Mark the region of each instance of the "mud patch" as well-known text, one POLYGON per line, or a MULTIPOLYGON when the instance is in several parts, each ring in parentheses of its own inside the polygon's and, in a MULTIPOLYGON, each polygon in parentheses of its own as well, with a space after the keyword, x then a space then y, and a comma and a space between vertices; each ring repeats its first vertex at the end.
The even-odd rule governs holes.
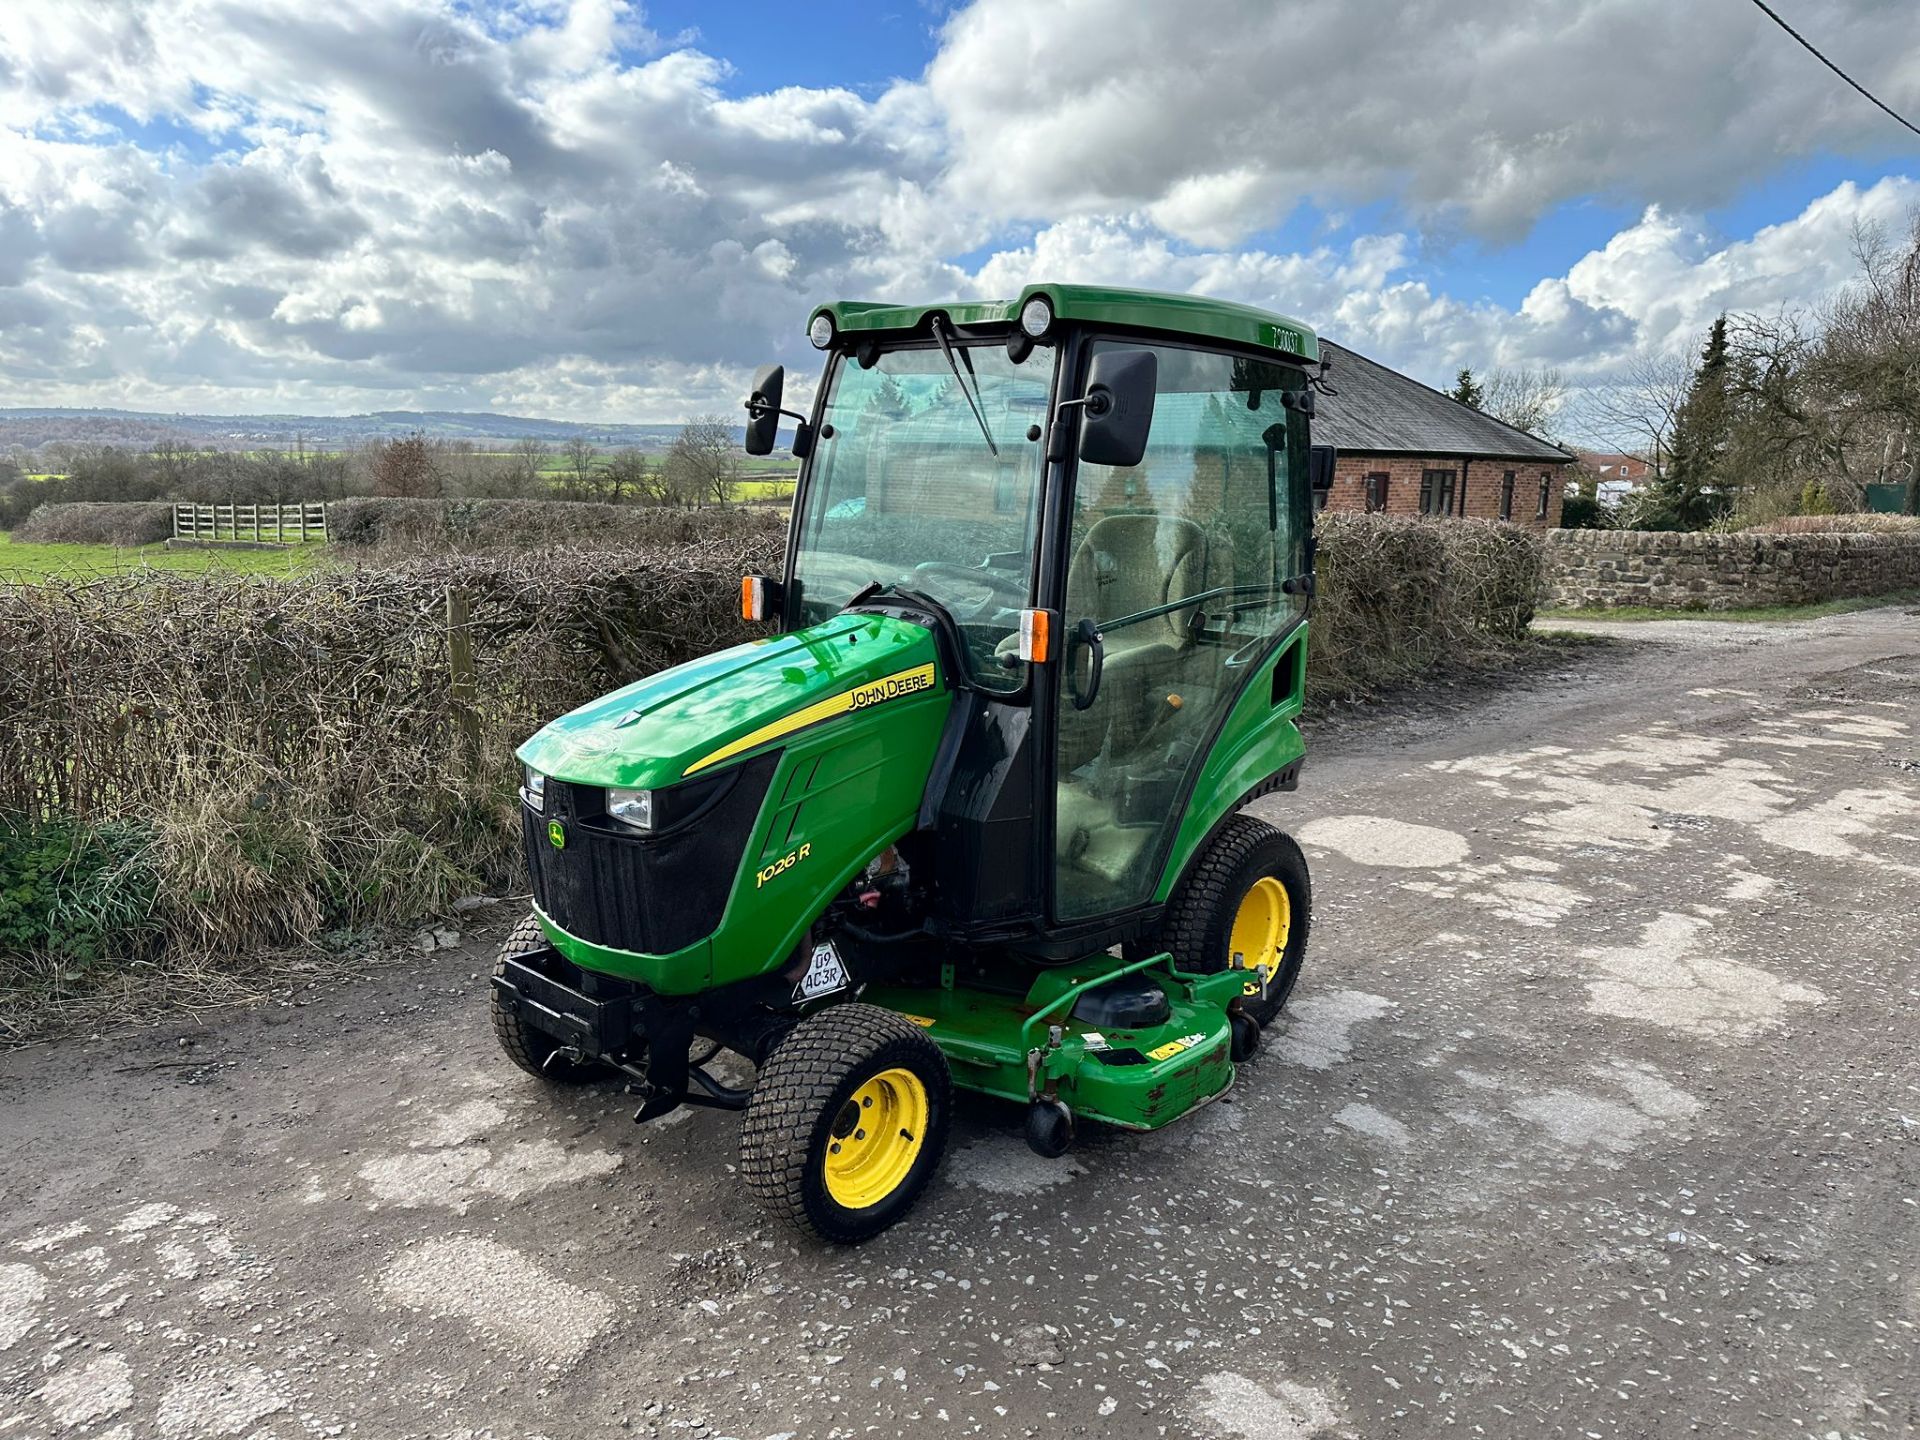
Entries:
POLYGON ((383 1294, 406 1308, 466 1323, 491 1343, 560 1366, 577 1361, 611 1321, 615 1309, 610 1299, 548 1273, 518 1251, 490 1239, 469 1236, 432 1240, 392 1262, 378 1284, 383 1294))

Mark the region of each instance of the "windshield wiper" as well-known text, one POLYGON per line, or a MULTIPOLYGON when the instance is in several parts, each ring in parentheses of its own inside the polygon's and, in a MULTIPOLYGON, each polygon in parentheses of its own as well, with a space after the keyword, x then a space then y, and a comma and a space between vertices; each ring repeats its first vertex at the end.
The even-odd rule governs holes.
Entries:
MULTIPOLYGON (((940 318, 936 316, 932 321, 931 328, 934 337, 977 421, 991 453, 997 458, 998 450, 981 409, 961 372, 946 338, 940 318)), ((973 371, 972 362, 968 356, 968 371, 973 371)))

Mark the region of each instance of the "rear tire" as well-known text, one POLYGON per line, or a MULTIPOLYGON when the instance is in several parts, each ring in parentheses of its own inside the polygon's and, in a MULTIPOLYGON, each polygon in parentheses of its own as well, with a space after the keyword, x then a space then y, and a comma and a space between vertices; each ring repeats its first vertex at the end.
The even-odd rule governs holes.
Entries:
POLYGON ((1227 820, 1178 886, 1162 919, 1157 945, 1171 954, 1176 969, 1212 974, 1238 965, 1253 971, 1264 959, 1271 970, 1263 999, 1256 976, 1249 976, 1241 1009, 1263 1028, 1272 1022, 1283 1008, 1300 974, 1310 927, 1311 893, 1307 863, 1294 839, 1261 820, 1240 813, 1227 820))
MULTIPOLYGON (((501 1048, 514 1065, 543 1082, 562 1087, 591 1083, 603 1074, 597 1066, 579 1063, 556 1054, 561 1042, 526 1022, 497 987, 489 986, 491 1023, 501 1048)), ((500 947, 493 974, 504 975, 506 960, 543 949, 549 944, 536 916, 530 915, 513 930, 500 947)))
POLYGON ((945 1148, 951 1105, 951 1080, 945 1056, 924 1031, 891 1010, 859 1003, 841 1003, 803 1020, 782 1040, 761 1069, 750 1097, 741 1130, 742 1171, 750 1190, 768 1211, 803 1235, 840 1244, 868 1240, 900 1219, 930 1181, 945 1148))

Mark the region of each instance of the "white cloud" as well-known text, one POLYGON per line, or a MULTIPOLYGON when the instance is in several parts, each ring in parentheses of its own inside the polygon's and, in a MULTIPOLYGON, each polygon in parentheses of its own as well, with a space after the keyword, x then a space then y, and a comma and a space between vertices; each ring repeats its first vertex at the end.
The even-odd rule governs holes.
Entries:
MULTIPOLYGON (((1890 218, 1920 198, 1910 181, 1842 186, 1780 225, 1727 243, 1697 219, 1703 208, 1803 150, 1864 150, 1887 122, 1737 6, 1410 0, 1384 25, 1375 6, 981 0, 949 19, 929 73, 870 96, 839 87, 731 94, 726 58, 656 35, 624 0, 152 0, 136 6, 14 0, 0 6, 0 402, 208 409, 496 408, 613 419, 665 419, 731 404, 753 362, 779 357, 811 369, 798 324, 820 297, 1004 293, 1035 277, 1216 293, 1280 309, 1429 379, 1465 365, 1546 363, 1601 376, 1632 343, 1686 344, 1718 309, 1806 302, 1845 276, 1852 221, 1890 218), (1448 295, 1432 266, 1456 231, 1509 235, 1566 198, 1594 192, 1653 208, 1512 309, 1448 295), (1295 254, 1251 242, 1307 199, 1328 213, 1327 239, 1295 254), (1402 218, 1358 234, 1334 214, 1349 203, 1402 218)), ((1905 5, 1819 2, 1802 18, 1894 102, 1920 105, 1920 60, 1905 5)))

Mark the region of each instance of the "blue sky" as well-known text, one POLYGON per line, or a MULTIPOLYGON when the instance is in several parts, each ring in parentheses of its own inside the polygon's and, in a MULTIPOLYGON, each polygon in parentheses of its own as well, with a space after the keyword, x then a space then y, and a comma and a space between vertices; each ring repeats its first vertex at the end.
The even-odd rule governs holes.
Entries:
MULTIPOLYGON (((1665 0, 1421 0, 1339 5, 1289 0, 972 0, 963 4, 643 4, 604 0, 149 0, 109 7, 15 0, 0 9, 0 402, 233 411, 456 407, 647 422, 730 406, 755 361, 779 358, 811 370, 798 326, 820 298, 1000 293, 1043 278, 1214 293, 1298 315, 1346 343, 1434 382, 1460 367, 1557 368, 1575 388, 1607 385, 1643 353, 1688 350, 1721 310, 1810 307, 1848 280, 1855 225, 1902 226, 1920 198, 1912 140, 1744 4, 1673 6, 1665 0)), ((1905 0, 1780 0, 1789 18, 1897 108, 1920 112, 1920 34, 1905 0)))

